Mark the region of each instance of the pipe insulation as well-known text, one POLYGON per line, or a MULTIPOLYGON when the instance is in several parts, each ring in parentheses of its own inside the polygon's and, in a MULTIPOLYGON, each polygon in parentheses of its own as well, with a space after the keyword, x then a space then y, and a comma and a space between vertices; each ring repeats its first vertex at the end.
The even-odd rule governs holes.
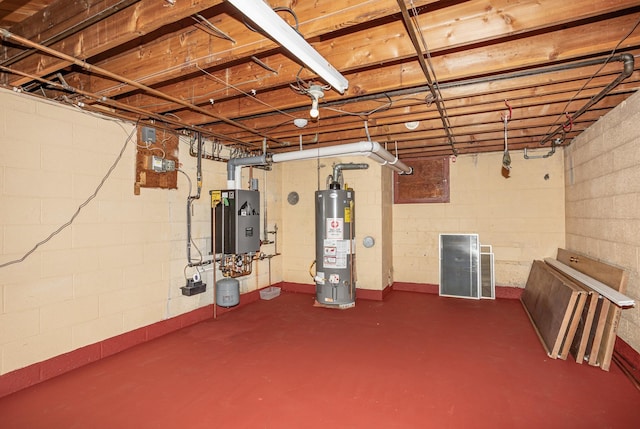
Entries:
POLYGON ((297 160, 301 160, 323 158, 338 156, 365 156, 370 158, 384 166, 386 166, 401 174, 412 174, 413 169, 383 148, 378 142, 366 141, 351 143, 340 145, 324 147, 274 154, 271 159, 273 163, 277 163, 297 160))

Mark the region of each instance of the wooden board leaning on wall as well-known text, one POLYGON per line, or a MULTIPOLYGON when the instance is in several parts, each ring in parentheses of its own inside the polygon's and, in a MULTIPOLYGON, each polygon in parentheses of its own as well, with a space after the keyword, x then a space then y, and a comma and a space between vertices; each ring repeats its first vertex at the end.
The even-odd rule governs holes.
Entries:
MULTIPOLYGON (((625 270, 565 249, 558 249, 557 261, 547 257, 546 262, 534 261, 521 301, 548 355, 553 358, 566 359, 570 351, 578 363, 586 361, 591 365, 598 366, 604 370, 609 370, 621 311, 620 301, 612 300, 611 294, 624 293, 628 277, 625 270)), ((631 299, 621 301, 628 305, 636 305, 631 299)))

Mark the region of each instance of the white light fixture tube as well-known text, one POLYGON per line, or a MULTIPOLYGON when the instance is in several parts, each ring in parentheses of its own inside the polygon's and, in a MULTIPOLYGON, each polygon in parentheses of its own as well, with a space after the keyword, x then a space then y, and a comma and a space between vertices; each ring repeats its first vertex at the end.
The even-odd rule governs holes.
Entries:
POLYGON ((342 75, 324 58, 297 32, 262 0, 227 0, 238 10, 257 25, 265 32, 306 66, 333 87, 339 93, 343 94, 348 87, 348 80, 342 75))

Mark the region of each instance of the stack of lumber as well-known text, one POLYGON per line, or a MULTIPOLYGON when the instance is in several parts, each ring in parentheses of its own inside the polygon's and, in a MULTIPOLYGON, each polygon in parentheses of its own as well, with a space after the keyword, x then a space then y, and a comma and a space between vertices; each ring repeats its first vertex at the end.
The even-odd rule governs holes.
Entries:
POLYGON ((521 301, 549 357, 564 359, 571 353, 577 363, 587 362, 608 372, 611 362, 618 324, 622 309, 634 306, 635 302, 624 294, 627 282, 627 274, 624 270, 564 249, 558 249, 557 259, 548 258, 544 261, 534 261, 521 301))

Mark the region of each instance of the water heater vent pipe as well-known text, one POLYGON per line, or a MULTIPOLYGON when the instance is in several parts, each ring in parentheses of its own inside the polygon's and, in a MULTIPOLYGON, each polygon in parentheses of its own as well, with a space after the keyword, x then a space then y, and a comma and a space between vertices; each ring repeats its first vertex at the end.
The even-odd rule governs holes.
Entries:
POLYGON ((227 163, 227 185, 228 189, 242 189, 241 180, 241 170, 243 166, 247 166, 266 165, 267 163, 266 155, 260 155, 258 156, 254 156, 229 159, 227 163))
POLYGON ((387 167, 401 174, 412 174, 413 169, 383 148, 378 142, 368 141, 360 141, 362 142, 351 143, 340 145, 301 150, 276 154, 272 155, 272 162, 275 163, 299 160, 322 158, 341 156, 366 156, 387 167))
POLYGON ((328 186, 332 189, 341 189, 344 185, 342 170, 355 170, 368 169, 369 165, 366 163, 338 163, 333 166, 333 174, 330 176, 331 182, 328 186))

